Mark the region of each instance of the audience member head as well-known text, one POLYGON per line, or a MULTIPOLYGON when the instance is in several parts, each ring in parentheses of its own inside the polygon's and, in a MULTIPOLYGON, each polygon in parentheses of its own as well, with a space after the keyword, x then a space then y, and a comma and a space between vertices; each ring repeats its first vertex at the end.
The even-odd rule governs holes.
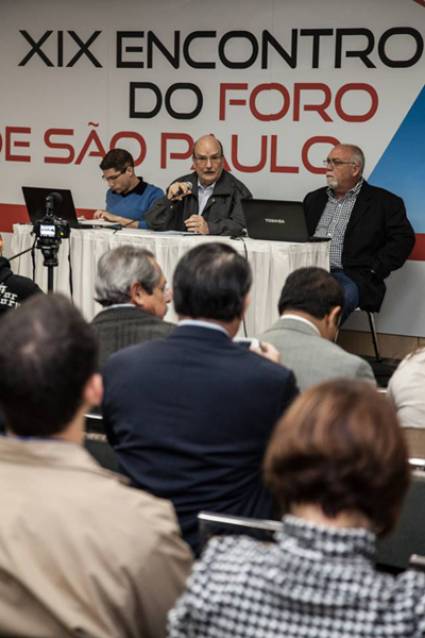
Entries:
POLYGON ((224 161, 223 148, 221 143, 214 135, 210 134, 197 139, 193 147, 192 154, 194 167, 199 179, 203 185, 207 186, 213 184, 218 180, 222 173, 224 165, 224 161))
MULTIPOLYGON (((64 434, 79 415, 82 422, 84 412, 100 402, 102 389, 100 375, 96 374, 97 358, 97 342, 91 327, 82 317, 79 311, 62 294, 35 295, 15 311, 5 316, 0 325, 0 401, 5 415, 7 428, 18 436, 46 437, 64 434)), ((77 438, 81 440, 81 432, 77 438)))
POLYGON ((266 482, 284 510, 295 513, 300 506, 315 506, 330 522, 345 514, 357 514, 365 519, 372 530, 381 535, 391 530, 396 522, 409 481, 408 455, 405 441, 393 406, 389 400, 366 382, 342 379, 324 383, 310 388, 298 397, 276 426, 266 453, 264 465, 266 482))
POLYGON ((138 183, 138 179, 135 175, 134 168, 134 160, 131 154, 127 150, 117 148, 109 151, 102 160, 99 166, 103 173, 103 179, 109 186, 111 190, 119 194, 124 194, 131 190, 138 183))
POLYGON ((365 159, 363 151, 357 146, 350 144, 337 144, 330 152, 325 162, 327 168, 326 177, 328 185, 339 195, 343 195, 355 186, 362 176, 365 163, 365 159))
POLYGON ((314 322, 323 337, 332 340, 336 338, 341 317, 341 313, 344 301, 344 294, 341 286, 326 270, 316 267, 304 267, 296 270, 288 276, 281 292, 278 307, 279 315, 291 313, 303 316, 314 322))
POLYGON ((216 322, 228 324, 232 337, 236 333, 248 303, 248 295, 252 281, 251 269, 246 259, 242 257, 229 245, 222 243, 212 242, 195 247, 183 256, 177 265, 173 280, 173 291, 175 310, 180 317, 211 320, 216 322))
POLYGON ((106 306, 130 303, 145 311, 162 319, 167 311, 167 305, 171 299, 171 294, 166 285, 166 280, 159 265, 151 252, 143 248, 130 245, 123 245, 105 252, 98 261, 95 285, 96 299, 101 305, 106 306))

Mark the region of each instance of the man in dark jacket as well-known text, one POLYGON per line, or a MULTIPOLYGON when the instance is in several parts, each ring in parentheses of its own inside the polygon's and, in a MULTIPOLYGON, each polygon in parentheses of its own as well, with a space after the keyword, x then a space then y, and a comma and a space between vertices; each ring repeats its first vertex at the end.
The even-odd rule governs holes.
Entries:
POLYGON ((173 281, 174 305, 180 320, 179 325, 167 338, 124 349, 111 357, 104 368, 105 397, 103 408, 105 430, 117 454, 121 469, 136 486, 173 501, 185 540, 198 551, 198 533, 197 514, 202 510, 263 518, 273 516, 272 498, 262 482, 261 469, 264 451, 275 423, 297 393, 294 374, 286 368, 242 347, 233 341, 247 308, 252 277, 249 263, 227 244, 208 242, 192 249, 183 256, 176 268, 173 281))
POLYGON ((358 306, 368 311, 380 311, 386 288, 384 280, 394 270, 402 266, 413 248, 415 239, 413 230, 407 218, 403 200, 389 191, 369 185, 363 178, 364 154, 359 147, 348 144, 339 144, 334 147, 325 161, 328 186, 309 193, 305 198, 304 203, 309 233, 316 236, 330 238, 331 272, 344 288, 345 298, 343 320, 358 306))
POLYGON ((202 136, 194 145, 192 157, 195 172, 179 178, 169 186, 166 196, 158 200, 144 216, 149 228, 159 231, 169 230, 186 231, 203 234, 220 235, 241 235, 245 226, 245 222, 241 205, 241 199, 252 197, 250 191, 238 180, 224 169, 223 149, 220 141, 212 135, 202 136))
POLYGON ((12 308, 16 308, 26 299, 34 294, 42 292, 40 288, 29 278, 13 274, 11 269, 9 260, 2 256, 3 240, 0 234, 0 316, 12 308))

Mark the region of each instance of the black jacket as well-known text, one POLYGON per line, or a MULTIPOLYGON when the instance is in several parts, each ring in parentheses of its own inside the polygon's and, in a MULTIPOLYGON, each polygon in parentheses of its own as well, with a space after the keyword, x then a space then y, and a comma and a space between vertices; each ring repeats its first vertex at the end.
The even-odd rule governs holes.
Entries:
MULTIPOLYGON (((403 200, 389 191, 370 185, 364 182, 358 195, 345 234, 342 255, 342 264, 344 272, 357 284, 360 294, 360 307, 365 310, 379 311, 385 294, 386 287, 383 280, 393 271, 401 267, 411 252, 415 242, 414 232, 407 218, 403 200)), ((328 200, 327 187, 308 193, 304 200, 304 204, 309 234, 313 235, 328 200)))
MULTIPOLYGON (((241 204, 241 199, 252 197, 250 191, 238 180, 229 173, 224 170, 217 181, 212 195, 204 208, 203 215, 209 227, 209 235, 241 235, 245 225, 245 221, 241 204)), ((168 230, 187 231, 184 221, 194 214, 198 214, 199 207, 198 202, 198 176, 195 172, 178 178, 175 182, 192 182, 192 193, 188 195, 181 201, 169 201, 166 196, 157 200, 151 208, 145 213, 145 219, 150 229, 160 231, 168 230)))

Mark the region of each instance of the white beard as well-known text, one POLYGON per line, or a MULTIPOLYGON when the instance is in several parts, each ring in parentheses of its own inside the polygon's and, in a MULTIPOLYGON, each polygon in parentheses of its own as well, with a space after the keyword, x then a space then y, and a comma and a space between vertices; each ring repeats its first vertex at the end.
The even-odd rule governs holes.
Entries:
POLYGON ((332 189, 336 189, 338 185, 338 180, 334 177, 329 177, 327 176, 326 178, 328 186, 332 188, 332 189))

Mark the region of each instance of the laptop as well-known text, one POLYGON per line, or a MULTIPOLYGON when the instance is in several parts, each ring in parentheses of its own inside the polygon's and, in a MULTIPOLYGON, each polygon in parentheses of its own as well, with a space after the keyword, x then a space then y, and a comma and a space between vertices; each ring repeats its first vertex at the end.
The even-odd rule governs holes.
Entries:
POLYGON ((71 228, 85 229, 101 228, 120 229, 122 225, 104 220, 92 220, 82 221, 78 220, 73 200, 71 191, 67 189, 36 187, 29 187, 23 186, 22 190, 30 221, 34 224, 43 218, 46 214, 46 199, 49 195, 53 195, 53 213, 57 217, 67 221, 71 228))
POLYGON ((294 242, 318 242, 329 241, 328 238, 311 237, 308 233, 304 210, 302 202, 294 201, 257 199, 245 199, 241 201, 245 218, 248 237, 254 239, 294 242))

